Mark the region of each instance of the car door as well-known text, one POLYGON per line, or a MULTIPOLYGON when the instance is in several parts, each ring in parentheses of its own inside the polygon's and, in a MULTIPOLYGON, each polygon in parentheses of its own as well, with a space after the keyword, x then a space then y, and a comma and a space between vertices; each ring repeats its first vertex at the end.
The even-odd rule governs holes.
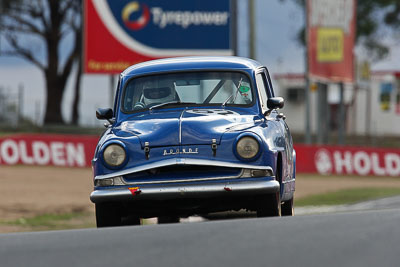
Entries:
MULTIPOLYGON (((285 120, 286 117, 285 117, 282 113, 277 115, 277 119, 279 120, 281 128, 284 134, 285 138, 285 150, 287 159, 286 164, 286 174, 283 176, 285 180, 290 180, 295 177, 293 176, 294 167, 293 142, 289 127, 285 120)), ((265 67, 263 70, 268 82, 272 95, 275 96, 270 76, 268 71, 265 67)))
MULTIPOLYGON (((273 110, 268 116, 267 118, 269 121, 274 123, 279 130, 280 134, 276 141, 277 145, 285 152, 282 155, 283 166, 282 171, 282 181, 283 183, 289 180, 291 180, 293 171, 293 144, 289 128, 284 119, 284 116, 276 111, 278 110, 273 110)), ((269 74, 266 68, 261 68, 256 74, 256 81, 259 92, 261 99, 261 104, 263 113, 268 111, 267 102, 268 98, 275 96, 269 74)))

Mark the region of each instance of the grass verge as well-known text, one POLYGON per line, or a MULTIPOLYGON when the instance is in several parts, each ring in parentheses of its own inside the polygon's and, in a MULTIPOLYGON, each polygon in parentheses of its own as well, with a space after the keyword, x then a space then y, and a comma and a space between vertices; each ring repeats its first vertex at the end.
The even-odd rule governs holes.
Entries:
POLYGON ((337 205, 354 204, 360 202, 399 195, 400 195, 400 188, 355 188, 353 189, 348 189, 332 192, 322 194, 312 195, 307 197, 301 198, 295 200, 295 207, 304 206, 312 206, 333 205, 337 205))
POLYGON ((24 218, 20 218, 15 220, 5 221, 0 221, 0 225, 4 225, 13 226, 19 228, 23 230, 39 231, 48 230, 73 229, 88 228, 96 227, 95 226, 92 214, 87 212, 73 212, 75 213, 52 214, 44 214, 32 217, 24 218))
MULTIPOLYGON (((51 214, 44 214, 31 217, 5 221, 0 220, 0 233, 1 231, 1 226, 7 226, 12 227, 12 232, 33 231, 39 231, 69 229, 95 228, 95 221, 94 214, 90 212, 71 212, 73 213, 51 214)), ((301 198, 295 200, 295 207, 308 206, 337 205, 352 204, 365 201, 398 195, 400 195, 400 188, 354 188, 321 194, 313 195, 301 198)))

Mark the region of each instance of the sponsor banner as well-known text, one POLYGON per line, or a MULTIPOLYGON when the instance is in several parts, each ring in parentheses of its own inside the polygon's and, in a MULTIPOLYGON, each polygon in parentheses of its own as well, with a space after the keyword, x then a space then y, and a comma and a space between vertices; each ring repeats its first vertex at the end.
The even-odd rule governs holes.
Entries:
POLYGON ((396 114, 400 115, 400 76, 399 78, 400 74, 399 72, 396 76, 397 76, 396 79, 397 94, 396 95, 396 105, 395 103, 396 114))
POLYGON ((4 137, 0 138, 0 165, 15 165, 19 164, 26 165, 48 165, 68 167, 90 167, 91 163, 97 143, 99 137, 93 136, 49 135, 13 135, 15 136, 4 137))
POLYGON ((393 84, 390 82, 385 82, 380 84, 380 102, 381 110, 384 111, 390 111, 391 101, 391 97, 393 89, 393 84))
POLYGON ((89 73, 119 73, 129 66, 141 62, 153 59, 169 57, 193 55, 233 55, 230 42, 231 34, 230 0, 215 1, 211 0, 194 0, 190 1, 174 0, 121 0, 117 1, 111 0, 84 0, 84 72, 89 73))
POLYGON ((396 97, 396 114, 400 115, 400 90, 399 90, 396 97))
MULTIPOLYGON (((91 163, 98 140, 98 136, 64 135, 51 135, 32 134, 28 135, 17 135, 0 138, 0 165, 42 165, 68 167, 90 167, 91 163)), ((325 175, 333 174, 354 175, 367 175, 400 177, 400 149, 388 149, 353 147, 317 146, 298 145, 295 145, 296 153, 296 169, 297 173, 317 173, 325 175)))
POLYGON ((296 171, 299 173, 317 173, 325 175, 333 174, 354 175, 359 175, 363 176, 367 175, 400 177, 400 149, 387 149, 375 148, 353 147, 317 146, 295 145, 296 153, 296 171))
POLYGON ((307 44, 309 68, 310 77, 317 80, 324 80, 349 82, 353 82, 354 78, 353 55, 353 50, 355 38, 356 18, 356 0, 307 0, 308 16, 308 25, 307 32, 308 40, 307 44))

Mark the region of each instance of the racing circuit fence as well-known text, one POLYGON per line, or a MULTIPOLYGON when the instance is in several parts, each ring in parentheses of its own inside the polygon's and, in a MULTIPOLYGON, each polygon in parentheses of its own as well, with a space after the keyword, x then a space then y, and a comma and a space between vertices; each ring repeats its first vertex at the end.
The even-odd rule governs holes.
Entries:
MULTIPOLYGON (((98 140, 97 136, 88 135, 84 136, 80 135, 55 135, 33 134, 22 134, 20 135, 6 136, 0 138, 0 165, 43 165, 69 167, 90 167, 91 163, 98 140)), ((400 177, 400 149, 389 149, 365 147, 331 146, 321 146, 296 144, 296 168, 297 173, 317 173, 325 175, 333 174, 389 176, 400 177)))

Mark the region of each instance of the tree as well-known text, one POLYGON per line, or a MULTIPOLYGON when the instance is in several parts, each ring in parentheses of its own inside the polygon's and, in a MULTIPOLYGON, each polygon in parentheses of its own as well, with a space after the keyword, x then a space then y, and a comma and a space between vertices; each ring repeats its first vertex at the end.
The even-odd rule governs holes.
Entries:
POLYGON ((76 32, 75 45, 78 52, 76 59, 77 71, 75 83, 74 88, 74 98, 72 108, 72 115, 71 124, 74 125, 78 125, 79 117, 79 112, 78 108, 80 100, 80 89, 82 70, 82 63, 83 65, 82 58, 82 30, 77 28, 76 32))
MULTIPOLYGON (((382 41, 382 36, 386 31, 382 29, 382 26, 386 26, 393 30, 400 30, 400 0, 357 0, 357 35, 356 40, 357 44, 362 45, 369 53, 373 60, 377 60, 385 58, 390 52, 388 47, 382 41)), ((303 26, 297 35, 298 41, 303 45, 305 45, 305 30, 303 26)), ((305 0, 291 0, 302 8, 305 6, 305 0)), ((287 0, 279 0, 283 2, 287 0)))
POLYGON ((1 55, 16 56, 21 57, 33 64, 43 71, 45 82, 47 98, 44 121, 45 124, 64 124, 61 112, 61 105, 68 77, 70 76, 74 62, 80 57, 81 7, 81 0, 23 0, 15 1, 5 0, 1 5, 2 11, 2 15, 0 19, 0 28, 1 34, 7 42, 6 45, 2 45, 1 55), (65 51, 63 42, 69 38, 74 40, 72 49, 69 51, 65 51), (39 48, 32 43, 39 43, 42 48, 44 53, 40 53, 39 48))

